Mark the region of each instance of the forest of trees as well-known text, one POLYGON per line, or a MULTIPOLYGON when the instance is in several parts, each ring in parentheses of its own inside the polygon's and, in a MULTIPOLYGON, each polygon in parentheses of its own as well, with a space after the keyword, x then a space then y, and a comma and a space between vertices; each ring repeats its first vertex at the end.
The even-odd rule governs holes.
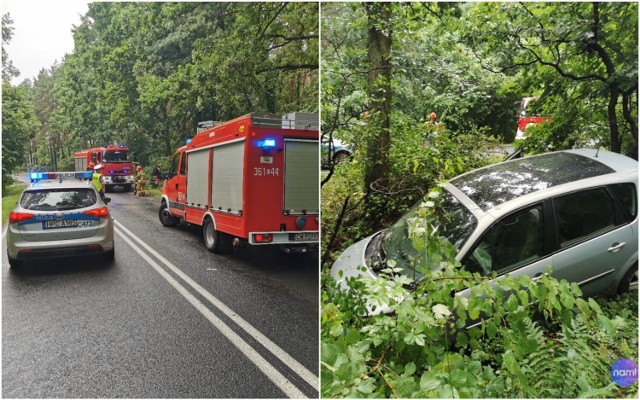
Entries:
POLYGON ((23 165, 63 169, 72 167, 72 152, 95 145, 124 143, 135 152, 136 160, 144 164, 160 163, 190 136, 195 134, 197 122, 207 120, 225 121, 250 112, 288 113, 294 111, 318 111, 318 3, 187 3, 166 3, 148 2, 116 3, 91 3, 80 24, 73 29, 75 49, 59 63, 42 70, 34 81, 26 80, 16 88, 7 81, 19 72, 8 67, 4 44, 11 39, 12 23, 9 15, 3 16, 3 173, 23 165), (25 107, 13 114, 14 107, 25 107))
MULTIPOLYGON (((515 143, 529 154, 580 147, 605 148, 638 159, 638 5, 633 3, 322 3, 321 109, 323 138, 337 138, 351 145, 355 154, 349 168, 342 168, 342 177, 334 177, 334 168, 322 180, 323 189, 332 179, 338 179, 323 194, 325 232, 338 232, 334 218, 347 218, 346 225, 357 237, 395 220, 408 205, 414 203, 421 190, 487 162, 487 147, 513 142, 517 127, 517 104, 525 96, 539 96, 538 107, 550 122, 530 128, 526 141, 515 143), (445 130, 437 141, 424 148, 425 123, 431 111, 437 114, 437 122, 445 130), (363 214, 345 211, 364 204, 363 214), (343 190, 342 194, 331 195, 332 190, 343 190)), ((331 234, 323 238, 338 243, 331 234)))

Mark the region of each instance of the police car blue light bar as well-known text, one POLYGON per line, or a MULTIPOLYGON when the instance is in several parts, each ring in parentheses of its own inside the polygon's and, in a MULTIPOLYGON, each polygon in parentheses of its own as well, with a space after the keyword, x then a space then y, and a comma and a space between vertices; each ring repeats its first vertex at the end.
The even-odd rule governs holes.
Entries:
POLYGON ((76 171, 72 172, 38 172, 30 173, 29 176, 31 182, 34 182, 47 179, 91 179, 93 172, 91 171, 76 171))

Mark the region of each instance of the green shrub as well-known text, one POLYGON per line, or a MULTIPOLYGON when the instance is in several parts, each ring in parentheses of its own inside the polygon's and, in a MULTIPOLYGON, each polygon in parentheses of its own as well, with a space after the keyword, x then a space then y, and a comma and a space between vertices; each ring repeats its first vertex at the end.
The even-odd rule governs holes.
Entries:
POLYGON ((536 280, 523 276, 514 277, 507 275, 498 280, 463 271, 454 257, 456 251, 451 244, 433 234, 437 204, 425 203, 416 221, 422 229, 413 229, 411 236, 414 248, 425 259, 416 258, 415 265, 424 277, 417 283, 407 276, 396 274, 393 261, 383 273, 385 279, 348 279, 349 291, 342 291, 326 272, 322 274, 321 363, 321 396, 326 397, 384 397, 423 398, 446 397, 501 398, 554 398, 623 397, 637 393, 637 383, 627 388, 619 388, 611 381, 609 370, 614 361, 621 357, 637 359, 637 299, 626 295, 613 301, 584 299, 578 285, 556 280, 547 274, 536 280), (387 314, 367 315, 375 304, 387 306, 393 311, 387 314), (470 287, 471 297, 451 296, 470 287), (479 320, 480 324, 468 329, 470 322, 479 320))

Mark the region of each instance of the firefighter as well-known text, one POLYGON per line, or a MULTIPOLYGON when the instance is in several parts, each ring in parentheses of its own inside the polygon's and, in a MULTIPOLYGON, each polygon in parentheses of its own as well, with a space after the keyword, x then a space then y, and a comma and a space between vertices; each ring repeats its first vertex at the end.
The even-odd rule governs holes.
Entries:
POLYGON ((423 147, 429 147, 438 136, 438 134, 444 131, 444 126, 441 122, 436 122, 437 116, 436 112, 431 112, 428 117, 430 119, 424 123, 425 130, 423 133, 423 147))
POLYGON ((136 192, 133 193, 143 197, 146 195, 145 193, 146 181, 146 174, 145 174, 142 166, 138 164, 137 169, 137 181, 136 192))
POLYGON ((92 175, 92 179, 91 182, 92 184, 96 189, 99 193, 102 199, 103 198, 104 200, 104 185, 102 181, 102 168, 103 168, 102 164, 98 164, 94 166, 94 171, 92 175))
POLYGON ((436 112, 431 112, 429 115, 429 121, 425 122, 425 128, 426 126, 428 130, 435 132, 441 132, 443 128, 443 124, 438 122, 436 122, 437 116, 436 112))

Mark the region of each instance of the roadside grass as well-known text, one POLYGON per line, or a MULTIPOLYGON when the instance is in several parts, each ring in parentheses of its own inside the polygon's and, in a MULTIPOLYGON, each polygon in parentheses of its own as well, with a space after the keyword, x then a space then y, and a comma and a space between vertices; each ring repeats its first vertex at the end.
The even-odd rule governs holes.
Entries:
POLYGON ((17 203, 22 192, 26 188, 26 184, 14 184, 9 186, 4 190, 2 194, 2 223, 6 222, 9 214, 14 207, 17 203))
POLYGON ((150 188, 148 185, 145 190, 146 197, 152 197, 156 199, 160 199, 162 196, 162 191, 161 187, 159 188, 150 188))

